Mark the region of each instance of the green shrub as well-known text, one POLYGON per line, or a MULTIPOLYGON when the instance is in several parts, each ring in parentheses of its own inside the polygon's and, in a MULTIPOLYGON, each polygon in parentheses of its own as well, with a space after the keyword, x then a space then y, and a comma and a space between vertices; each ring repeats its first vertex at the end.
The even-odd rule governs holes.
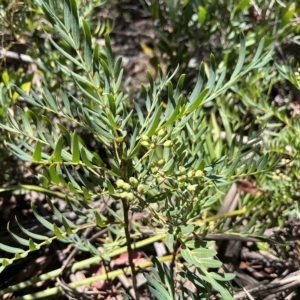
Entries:
MULTIPOLYGON (((21 159, 40 166, 43 170, 37 176, 45 192, 56 186, 62 188, 66 192, 65 200, 71 209, 85 224, 76 225, 59 211, 48 196, 47 203, 59 222, 52 224, 39 214, 36 205, 32 203, 33 213, 43 226, 53 232, 53 236, 49 237, 28 231, 18 223, 20 228, 29 238, 25 239, 11 232, 12 236, 22 247, 18 248, 0 243, 0 249, 13 255, 0 259, 2 270, 56 239, 72 244, 81 250, 91 252, 92 258, 73 264, 73 270, 128 252, 130 267, 73 283, 69 286, 74 288, 125 273, 132 273, 134 290, 137 296, 136 275, 139 269, 133 263, 132 251, 154 242, 164 239, 171 254, 139 264, 140 268, 153 267, 150 272, 156 279, 145 273, 151 293, 161 299, 174 299, 176 293, 184 300, 188 295, 193 299, 206 299, 215 291, 223 299, 233 299, 230 282, 235 276, 230 273, 221 274, 211 270, 217 270, 223 265, 216 257, 216 251, 210 249, 213 243, 202 240, 214 224, 213 232, 222 232, 226 215, 215 215, 226 192, 234 181, 251 176, 265 179, 267 173, 272 172, 281 157, 274 151, 260 147, 262 129, 253 122, 237 135, 233 123, 221 102, 229 89, 239 94, 239 85, 243 78, 257 75, 270 61, 273 55, 273 44, 262 39, 258 45, 256 53, 246 64, 246 42, 242 34, 239 46, 239 55, 234 69, 228 74, 225 67, 217 68, 214 55, 210 55, 209 65, 201 62, 193 90, 186 95, 184 88, 185 75, 174 72, 165 76, 158 65, 159 77, 154 79, 148 72, 149 87, 141 86, 140 97, 135 101, 122 92, 121 84, 123 79, 122 57, 115 59, 112 52, 109 35, 105 34, 105 46, 101 47, 95 43, 88 15, 79 9, 75 0, 65 0, 63 4, 57 4, 53 1, 36 0, 52 28, 44 25, 51 45, 61 54, 52 59, 58 65, 63 80, 60 92, 49 84, 44 83, 42 95, 33 89, 28 92, 16 86, 16 92, 27 102, 28 110, 16 107, 17 117, 7 112, 8 123, 3 122, 0 127, 10 134, 11 139, 5 141, 11 152, 21 159), (93 244, 79 237, 79 232, 88 228, 106 228, 109 232, 107 240, 101 245, 105 250, 102 255, 93 244), (144 238, 139 224, 132 224, 129 215, 146 210, 152 214, 152 223, 144 223, 152 228, 151 237, 144 238), (220 127, 215 111, 208 117, 204 107, 213 101, 217 103, 226 133, 226 140, 222 140, 220 127), (94 204, 95 199, 101 199, 110 218, 98 211, 94 204), (121 205, 121 212, 115 212, 107 203, 108 197, 121 205), (183 284, 188 280, 197 288, 193 295, 183 284), (93 138, 93 146, 86 142, 86 134, 93 138), (161 262, 173 260, 173 266, 169 268, 161 262), (189 270, 190 265, 196 267, 198 276, 189 270), (181 259, 183 263, 177 268, 172 268, 181 259), (51 37, 53 32, 59 36, 58 40, 51 37), (155 228, 161 228, 163 233, 157 233, 155 228), (207 220, 200 220, 207 213, 207 220), (249 142, 243 142, 244 134, 249 142)), ((245 219, 250 219, 248 227, 243 229, 242 233, 260 237, 266 227, 256 223, 256 215, 251 216, 253 207, 260 204, 257 197, 253 203, 245 203, 247 208, 232 212, 230 216, 241 215, 236 224, 224 233, 235 232, 235 228, 245 219)), ((17 291, 38 281, 60 276, 59 269, 22 284, 0 291, 0 296, 9 291, 17 291)), ((54 287, 27 297, 26 299, 44 298, 62 292, 62 287, 54 287)), ((264 214, 269 203, 263 202, 261 207, 264 214)), ((61 193, 51 191, 53 195, 61 198, 61 193)))

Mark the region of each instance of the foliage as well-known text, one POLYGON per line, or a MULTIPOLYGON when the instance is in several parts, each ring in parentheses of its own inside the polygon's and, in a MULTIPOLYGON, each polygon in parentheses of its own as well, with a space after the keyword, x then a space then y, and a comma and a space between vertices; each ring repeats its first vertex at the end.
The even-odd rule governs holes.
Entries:
MULTIPOLYGON (((51 199, 47 197, 47 203, 58 221, 53 225, 39 213, 34 202, 31 207, 36 218, 54 234, 50 237, 30 232, 18 223, 21 230, 28 238, 18 236, 7 228, 20 247, 0 243, 0 249, 11 255, 0 259, 2 270, 56 239, 73 245, 83 251, 90 252, 92 257, 73 266, 74 270, 97 261, 108 260, 119 254, 129 252, 130 267, 125 270, 89 278, 70 287, 76 287, 130 272, 134 280, 138 270, 130 257, 131 251, 164 238, 171 255, 165 258, 176 262, 179 268, 168 268, 159 258, 139 267, 155 266, 146 277, 153 295, 163 295, 164 299, 174 299, 177 292, 182 300, 189 296, 193 299, 206 299, 214 292, 224 299, 232 299, 230 283, 234 275, 226 272, 222 275, 217 271, 223 265, 216 257, 216 251, 209 249, 214 242, 201 242, 197 239, 209 232, 233 232, 245 220, 249 220, 249 225, 241 234, 260 236, 273 220, 256 225, 257 215, 253 215, 253 207, 259 209, 262 215, 269 215, 269 208, 280 204, 279 188, 275 187, 270 201, 263 193, 242 199, 244 209, 234 213, 240 216, 231 228, 223 230, 224 216, 215 216, 230 185, 239 179, 254 177, 260 186, 269 190, 273 183, 276 164, 281 168, 290 161, 280 159, 293 157, 298 146, 297 135, 299 131, 296 118, 288 118, 284 110, 279 111, 261 97, 272 83, 271 73, 274 69, 270 62, 274 57, 274 48, 271 39, 263 39, 256 43, 265 32, 260 30, 255 37, 249 33, 240 35, 242 24, 235 19, 251 2, 246 0, 228 7, 234 11, 231 18, 213 18, 216 2, 201 7, 197 1, 183 1, 183 19, 174 1, 165 1, 169 18, 154 0, 151 5, 153 17, 160 18, 159 28, 170 21, 174 29, 170 38, 160 31, 161 41, 158 47, 169 54, 170 72, 166 76, 158 65, 158 79, 147 73, 149 84, 141 86, 139 99, 133 101, 122 89, 123 74, 122 57, 114 58, 109 33, 105 33, 105 46, 99 46, 95 40, 96 34, 106 32, 105 26, 101 24, 93 31, 90 10, 104 3, 92 0, 90 5, 84 5, 85 1, 67 0, 63 2, 36 0, 39 23, 35 23, 36 30, 44 30, 48 40, 42 41, 46 52, 45 59, 37 65, 45 78, 42 88, 24 89, 24 81, 14 80, 7 70, 2 73, 2 93, 5 97, 1 127, 8 136, 3 142, 18 159, 40 166, 42 170, 37 176, 44 191, 49 192, 54 186, 65 190, 65 200, 69 207, 83 222, 79 227, 56 208, 51 199), (228 27, 228 52, 218 66, 214 55, 209 55, 209 63, 201 63, 192 90, 186 90, 184 69, 191 57, 184 42, 174 55, 174 45, 169 40, 177 41, 187 27, 187 40, 195 44, 198 40, 191 38, 195 31, 201 36, 203 29, 213 28, 202 38, 208 42, 214 32, 228 27), (79 232, 87 228, 105 228, 109 232, 107 240, 101 245, 105 251, 100 255, 96 246, 80 238, 79 232), (151 211, 152 221, 143 220, 152 230, 153 237, 144 239, 138 224, 130 224, 129 213, 151 211), (243 122, 240 113, 247 107, 254 118, 243 122), (122 208, 120 213, 113 210, 106 199, 114 199, 122 208), (94 205, 96 199, 101 199, 110 219, 94 205), (194 284, 197 293, 192 294, 184 285, 187 280, 194 284), (233 57, 234 65, 228 57, 231 49, 238 50, 238 57, 233 57), (46 80, 52 69, 56 76, 56 80, 46 80), (281 123, 277 126, 270 124, 270 119, 275 117, 281 123), (281 150, 283 145, 292 147, 291 154, 281 150), (27 103, 28 109, 19 105, 20 98, 27 103), (275 135, 276 139, 268 143, 268 135, 275 135), (87 139, 86 135, 93 137, 93 147, 87 139), (189 268, 192 264, 198 272, 193 274, 189 268), (230 20, 231 25, 221 23, 224 19, 230 20), (164 233, 156 233, 155 228, 163 229, 164 233), (251 55, 253 47, 257 48, 255 54, 251 55), (223 129, 226 134, 225 140, 221 134, 223 129), (236 103, 237 111, 230 109, 236 103), (17 104, 8 109, 12 101, 17 104), (235 45, 239 36, 239 47, 235 45), (46 26, 41 18, 47 19, 46 26), (207 107, 211 108, 207 115, 207 107)), ((277 80, 287 79, 299 88, 299 77, 292 69, 278 64, 277 80)), ((281 35, 295 10, 294 6, 289 6, 283 15, 277 34, 281 35)), ((35 299, 58 294, 62 289, 58 287, 30 296, 35 299)), ((296 160, 290 167, 295 177, 298 172, 300 163, 296 160)), ((296 182, 288 179, 283 182, 287 191, 291 185, 297 190, 296 182)), ((59 272, 44 275, 44 279, 58 276, 59 272)), ((12 291, 21 290, 20 286, 12 287, 12 291)), ((219 11, 226 4, 220 1, 219 11)))

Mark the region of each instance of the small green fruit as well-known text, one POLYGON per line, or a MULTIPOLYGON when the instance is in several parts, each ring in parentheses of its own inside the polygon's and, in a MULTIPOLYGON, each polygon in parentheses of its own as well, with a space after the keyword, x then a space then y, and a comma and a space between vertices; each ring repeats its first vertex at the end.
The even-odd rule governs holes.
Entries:
POLYGON ((118 188, 122 188, 122 187, 124 184, 125 182, 121 179, 119 179, 116 181, 116 185, 118 188))

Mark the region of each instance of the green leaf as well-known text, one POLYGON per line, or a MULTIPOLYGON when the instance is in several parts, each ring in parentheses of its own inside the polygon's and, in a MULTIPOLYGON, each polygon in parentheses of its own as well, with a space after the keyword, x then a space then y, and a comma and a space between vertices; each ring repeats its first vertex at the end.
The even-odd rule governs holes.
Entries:
POLYGON ((9 233, 15 241, 16 241, 20 244, 24 246, 27 246, 27 248, 29 244, 28 240, 25 239, 20 237, 12 232, 9 227, 9 223, 8 222, 7 229, 9 233))
POLYGON ((42 225, 51 231, 53 231, 53 227, 52 224, 41 216, 39 214, 37 211, 35 206, 33 202, 31 202, 31 207, 35 217, 42 225))
MULTIPOLYGON (((23 90, 16 86, 15 87, 15 88, 18 94, 22 96, 26 101, 27 102, 33 105, 41 108, 43 107, 43 103, 39 100, 38 99, 34 99, 28 95, 24 92, 23 91, 23 90)), ((33 90, 32 93, 33 95, 33 90)))
POLYGON ((2 72, 2 77, 1 75, 3 83, 6 85, 9 83, 10 79, 9 75, 7 71, 8 70, 6 70, 2 72))
POLYGON ((200 66, 197 81, 195 87, 192 93, 189 98, 189 102, 192 103, 196 100, 201 91, 203 86, 204 74, 204 63, 202 62, 200 66))
POLYGON ((241 34, 240 43, 240 48, 238 61, 236 65, 235 69, 231 76, 231 79, 235 78, 238 75, 242 68, 244 63, 246 52, 246 47, 245 38, 243 34, 241 34))
POLYGON ((202 102, 207 95, 210 89, 207 87, 206 87, 195 100, 193 103, 189 103, 188 108, 187 106, 186 113, 187 113, 191 112, 198 108, 199 108, 202 103, 202 102))
POLYGON ((122 81, 123 77, 123 73, 124 71, 122 68, 119 73, 118 77, 114 86, 114 93, 116 93, 119 91, 122 81))
POLYGON ((166 236, 166 244, 168 248, 172 253, 174 249, 174 235, 170 233, 167 233, 166 236))
POLYGON ((67 234, 69 235, 73 233, 73 232, 67 221, 67 220, 63 215, 62 218, 62 222, 67 234))
POLYGON ((176 120, 180 118, 183 114, 184 113, 184 109, 182 108, 181 103, 183 99, 183 98, 181 95, 178 100, 175 108, 172 113, 170 117, 169 116, 167 122, 163 124, 164 125, 160 127, 163 128, 171 124, 176 120), (180 113, 179 114, 180 109, 182 109, 180 113))
POLYGON ((269 155, 267 154, 263 156, 258 160, 257 165, 257 171, 260 172, 266 165, 269 159, 269 155))
POLYGON ((55 112, 59 111, 58 110, 58 109, 57 105, 50 92, 46 86, 43 86, 44 97, 45 97, 46 102, 51 109, 55 112))
POLYGON ((63 9, 64 15, 64 24, 67 30, 70 31, 71 27, 72 17, 71 13, 71 9, 69 1, 65 0, 64 1, 64 5, 63 9))
POLYGON ((96 219, 96 222, 98 227, 103 228, 107 225, 106 224, 102 219, 101 215, 95 210, 94 211, 94 215, 96 219))
POLYGON ((207 13, 206 9, 202 6, 199 6, 198 9, 198 18, 201 25, 203 25, 205 23, 206 19, 207 13))
POLYGON ((86 65, 88 70, 90 70, 92 66, 93 49, 92 48, 92 39, 90 29, 88 24, 83 18, 82 23, 85 36, 84 49, 84 61, 86 65))
POLYGON ((42 145, 41 145, 40 141, 37 141, 32 157, 34 162, 40 162, 41 160, 42 149, 42 145))
POLYGON ((24 250, 19 248, 11 247, 4 244, 0 243, 0 249, 4 251, 4 252, 13 253, 20 253, 24 252, 24 250))
POLYGON ((39 249, 39 246, 36 245, 32 240, 33 239, 29 239, 29 250, 31 251, 35 251, 39 249))
POLYGON ((150 286, 148 287, 151 292, 152 292, 155 297, 156 294, 157 299, 168 300, 173 300, 173 297, 168 294, 168 293, 163 286, 150 276, 149 274, 145 273, 144 274, 144 275, 150 285, 151 285, 155 288, 153 288, 150 286))
POLYGON ((48 170, 49 170, 50 177, 52 182, 57 185, 60 183, 60 178, 57 172, 56 168, 56 164, 51 164, 48 170))
POLYGON ((80 151, 79 146, 78 135, 75 133, 71 135, 72 137, 72 162, 77 163, 81 162, 80 161, 80 151))
POLYGON ((112 184, 108 178, 105 182, 106 182, 107 190, 108 188, 109 194, 113 195, 111 194, 115 194, 115 190, 112 184))
POLYGON ((154 113, 153 115, 151 124, 148 127, 145 133, 143 133, 149 137, 150 137, 154 134, 158 126, 160 119, 163 107, 162 103, 154 113))
POLYGON ((283 28, 284 27, 289 23, 295 12, 296 7, 294 3, 292 3, 286 10, 284 14, 281 19, 280 28, 283 28))
POLYGON ((36 234, 26 229, 18 222, 17 217, 15 217, 15 219, 18 225, 22 232, 28 236, 33 239, 40 240, 44 241, 48 239, 48 237, 47 236, 43 236, 38 234, 36 234))
POLYGON ((218 253, 214 250, 203 248, 197 248, 191 251, 192 255, 194 255, 200 258, 207 258, 215 256, 218 253))
POLYGON ((24 127, 25 130, 28 135, 28 136, 32 137, 33 135, 33 130, 31 125, 27 117, 27 115, 30 119, 29 113, 24 113, 24 111, 20 108, 17 105, 17 110, 18 112, 21 117, 24 127))
POLYGON ((250 4, 250 0, 241 0, 243 1, 239 1, 237 6, 235 7, 235 11, 242 11, 250 4))
POLYGON ((83 69, 85 69, 84 67, 76 58, 69 54, 64 50, 57 44, 55 43, 49 35, 47 35, 47 37, 56 49, 68 59, 78 66, 83 69))
POLYGON ((70 102, 67 95, 62 91, 61 92, 61 98, 63 102, 63 105, 66 110, 69 117, 74 118, 71 108, 70 102))
POLYGON ((112 129, 117 130, 115 129, 119 129, 119 127, 116 123, 113 117, 110 112, 107 112, 107 115, 106 113, 108 121, 112 129))
POLYGON ((69 23, 70 21, 72 35, 76 48, 79 48, 80 42, 79 22, 78 14, 78 10, 76 0, 64 0, 66 1, 69 8, 70 13, 68 17, 69 17, 69 23))
POLYGON ((173 171, 175 166, 175 162, 174 158, 171 158, 167 163, 162 170, 166 175, 168 175, 172 174, 173 171))
POLYGON ((86 166, 86 167, 91 168, 95 168, 95 167, 91 162, 93 158, 93 155, 91 154, 89 155, 89 159, 87 153, 84 147, 82 147, 80 152, 82 161, 86 166))
POLYGON ((210 276, 218 281, 230 281, 232 280, 237 276, 233 273, 226 273, 220 274, 213 272, 209 272, 210 276))
POLYGON ((63 145, 63 138, 61 135, 56 143, 56 145, 53 153, 51 157, 51 158, 53 161, 54 162, 62 162, 62 158, 61 154, 63 145))
POLYGON ((59 239, 63 238, 62 232, 60 230, 55 223, 54 225, 53 223, 53 229, 52 230, 55 234, 55 236, 59 239))
POLYGON ((135 102, 133 103, 135 108, 135 109, 138 116, 138 117, 140 124, 144 124, 145 119, 144 118, 143 114, 139 105, 135 102))

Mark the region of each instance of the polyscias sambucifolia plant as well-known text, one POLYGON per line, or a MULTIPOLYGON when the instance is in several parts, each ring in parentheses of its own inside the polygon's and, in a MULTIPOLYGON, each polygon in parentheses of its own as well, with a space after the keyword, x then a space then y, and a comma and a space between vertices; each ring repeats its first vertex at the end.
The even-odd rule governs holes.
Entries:
MULTIPOLYGON (((38 3, 61 40, 74 50, 75 56, 66 52, 60 44, 49 36, 51 43, 69 63, 67 67, 59 63, 61 70, 73 78, 74 90, 62 86, 60 97, 54 98, 45 83, 41 97, 37 91, 31 90, 27 93, 16 87, 18 94, 28 103, 29 109, 25 111, 19 107, 15 108, 21 122, 8 113, 9 124, 0 124, 1 128, 11 133, 11 141, 7 145, 13 153, 21 159, 42 167, 42 172, 36 175, 45 189, 57 186, 67 191, 65 199, 71 209, 85 224, 77 225, 60 212, 47 196, 47 202, 59 222, 52 224, 40 215, 33 202, 32 211, 41 224, 54 233, 51 237, 29 232, 19 224, 20 229, 29 237, 24 239, 11 232, 14 238, 23 248, 16 248, 0 243, 0 249, 14 255, 0 259, 2 272, 9 265, 56 239, 73 244, 83 250, 90 251, 93 257, 73 265, 74 269, 128 252, 130 266, 125 271, 132 274, 133 286, 137 296, 136 275, 139 269, 133 263, 132 250, 160 240, 164 238, 171 255, 140 264, 141 268, 156 266, 149 271, 154 277, 144 274, 150 285, 150 291, 160 299, 174 299, 176 292, 183 300, 188 295, 194 299, 206 299, 214 289, 224 299, 232 299, 230 284, 235 275, 226 272, 222 274, 214 271, 222 267, 222 263, 215 257, 216 251, 210 249, 213 242, 200 241, 199 237, 207 230, 207 222, 198 219, 202 214, 209 211, 222 198, 230 183, 239 178, 257 174, 271 168, 277 163, 278 157, 263 153, 256 147, 259 142, 259 133, 250 128, 248 133, 248 143, 243 143, 243 136, 232 137, 229 152, 215 151, 210 128, 202 106, 222 95, 246 74, 267 64, 272 56, 272 47, 265 49, 263 40, 259 43, 257 51, 248 64, 244 66, 246 50, 245 41, 242 36, 238 61, 229 81, 225 82, 226 69, 217 70, 213 54, 207 69, 201 62, 196 84, 192 92, 186 97, 183 92, 185 74, 180 75, 175 87, 172 82, 175 73, 165 76, 158 66, 159 78, 155 79, 147 72, 149 84, 141 86, 140 97, 134 101, 120 90, 123 78, 122 57, 115 59, 112 52, 109 35, 105 35, 105 45, 102 49, 95 43, 88 23, 78 15, 76 0, 66 0, 60 5, 52 1, 39 0, 38 3), (81 230, 100 227, 108 229, 112 234, 103 245, 104 253, 100 253, 94 245, 76 238, 81 230), (129 215, 147 210, 151 213, 151 220, 152 236, 144 239, 138 225, 131 226, 129 215), (114 220, 109 219, 93 205, 94 199, 103 199, 103 204, 114 220), (120 214, 111 209, 107 203, 108 196, 121 204, 122 209, 120 214), (183 258, 184 266, 170 269, 160 262, 171 260, 175 263, 183 258), (96 144, 92 149, 85 143, 84 132, 91 134, 96 144), (182 284, 188 280, 196 286, 196 292, 192 293, 182 284), (85 72, 85 76, 73 72, 70 63, 85 72), (112 240, 111 236, 117 232, 122 233, 123 239, 112 240), (189 269, 190 264, 196 268, 197 273, 192 273, 189 269), (58 18, 57 10, 63 10, 63 18, 58 18), (164 233, 157 233, 153 227, 164 229, 164 233), (134 240, 131 230, 135 230, 135 237, 140 237, 139 241, 134 240), (36 108, 41 112, 41 116, 37 115, 36 108), (109 246, 114 241, 114 247, 109 246)), ((69 285, 73 288, 107 278, 108 273, 103 276, 95 276, 69 285)), ((39 298, 53 295, 61 291, 62 287, 56 287, 32 296, 39 298)), ((18 290, 22 288, 19 284, 11 290, 18 290)), ((57 272, 52 272, 51 277, 59 276, 57 272)))

